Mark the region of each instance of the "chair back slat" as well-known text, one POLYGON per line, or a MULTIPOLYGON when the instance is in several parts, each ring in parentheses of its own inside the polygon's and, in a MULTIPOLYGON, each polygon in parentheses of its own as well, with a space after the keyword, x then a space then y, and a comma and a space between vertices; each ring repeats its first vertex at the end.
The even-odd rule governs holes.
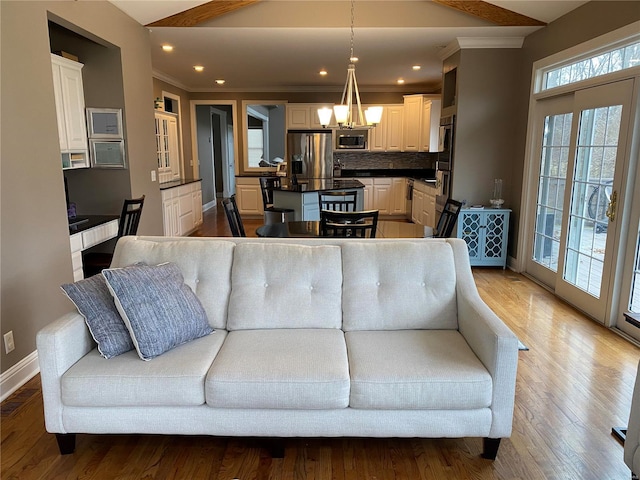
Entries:
POLYGON ((136 235, 140 220, 145 197, 144 194, 142 197, 135 199, 125 199, 124 202, 123 207, 119 221, 118 238, 130 235, 136 235))
POLYGON ((280 177, 260 177, 260 183, 262 195, 264 209, 266 209, 273 206, 273 188, 281 188, 281 181, 280 177))
POLYGON ((223 199, 222 203, 228 220, 232 235, 235 237, 246 237, 245 231, 235 198, 235 195, 231 196, 231 197, 223 199))
POLYGON ((357 191, 337 191, 331 192, 319 192, 319 204, 321 210, 328 210, 348 212, 353 212, 357 209, 356 205, 357 191))
POLYGON ((452 233, 463 203, 449 198, 446 202, 438 222, 434 236, 438 238, 449 238, 452 233))
POLYGON ((379 211, 375 210, 352 212, 348 212, 329 210, 321 210, 321 214, 320 231, 322 236, 360 238, 375 238, 377 226, 379 211))

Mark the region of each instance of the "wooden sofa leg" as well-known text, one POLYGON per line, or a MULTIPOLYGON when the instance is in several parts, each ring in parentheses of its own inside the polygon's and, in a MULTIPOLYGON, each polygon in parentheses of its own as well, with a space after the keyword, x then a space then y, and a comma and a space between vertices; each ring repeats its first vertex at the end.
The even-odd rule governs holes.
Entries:
POLYGON ((61 455, 73 454, 75 450, 76 438, 76 434, 62 434, 56 433, 56 438, 61 455))
POLYGON ((501 440, 501 438, 491 438, 485 437, 483 440, 483 452, 481 455, 481 457, 486 459, 495 460, 497 455, 501 440))

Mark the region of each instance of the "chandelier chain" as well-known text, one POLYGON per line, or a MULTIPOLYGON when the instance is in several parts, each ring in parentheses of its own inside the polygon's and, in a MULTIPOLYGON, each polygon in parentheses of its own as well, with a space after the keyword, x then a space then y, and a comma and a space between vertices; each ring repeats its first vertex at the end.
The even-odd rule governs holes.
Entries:
POLYGON ((353 60, 351 60, 354 56, 354 19, 355 1, 353 0, 351 2, 351 14, 350 35, 350 62, 353 60))

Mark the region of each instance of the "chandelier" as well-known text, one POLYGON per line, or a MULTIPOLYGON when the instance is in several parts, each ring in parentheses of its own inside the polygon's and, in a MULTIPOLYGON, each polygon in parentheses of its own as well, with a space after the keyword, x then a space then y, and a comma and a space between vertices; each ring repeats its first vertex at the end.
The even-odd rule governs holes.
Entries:
POLYGON ((350 50, 349 64, 347 71, 347 77, 340 105, 334 105, 333 110, 327 107, 318 109, 318 115, 320 122, 323 127, 341 128, 354 129, 352 128, 365 129, 371 128, 380 122, 383 110, 383 106, 373 106, 368 108, 363 112, 355 72, 355 63, 359 60, 354 55, 354 0, 351 0, 350 50), (335 126, 330 125, 332 116, 335 115, 336 122, 335 126), (355 97, 356 107, 355 113, 353 101, 355 97))

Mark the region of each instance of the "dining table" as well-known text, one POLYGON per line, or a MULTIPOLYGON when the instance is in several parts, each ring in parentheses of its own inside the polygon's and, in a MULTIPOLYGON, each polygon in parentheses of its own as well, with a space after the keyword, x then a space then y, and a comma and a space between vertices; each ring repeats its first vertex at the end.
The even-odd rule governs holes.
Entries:
MULTIPOLYGON (((320 221, 290 221, 290 222, 266 224, 257 228, 256 233, 258 237, 287 238, 291 238, 320 237, 320 221)), ((376 232, 376 238, 425 238, 425 226, 404 221, 383 220, 378 222, 376 232)))

